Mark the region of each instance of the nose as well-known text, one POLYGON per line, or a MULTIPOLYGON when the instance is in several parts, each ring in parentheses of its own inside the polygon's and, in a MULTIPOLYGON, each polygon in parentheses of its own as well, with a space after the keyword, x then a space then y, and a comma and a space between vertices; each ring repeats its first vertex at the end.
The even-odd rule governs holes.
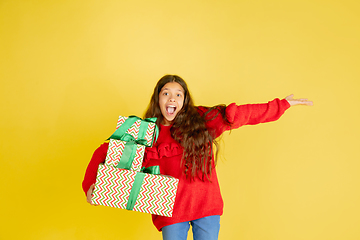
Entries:
POLYGON ((173 94, 172 93, 169 97, 169 102, 175 102, 175 99, 173 94))

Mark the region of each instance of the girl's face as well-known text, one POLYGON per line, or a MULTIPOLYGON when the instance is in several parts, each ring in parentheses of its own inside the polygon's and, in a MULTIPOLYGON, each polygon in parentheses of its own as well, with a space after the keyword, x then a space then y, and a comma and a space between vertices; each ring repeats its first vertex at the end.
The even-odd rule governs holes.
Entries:
POLYGON ((162 124, 165 125, 170 125, 175 118, 178 112, 182 109, 184 101, 184 97, 185 93, 184 90, 180 84, 175 82, 170 82, 166 84, 165 84, 161 90, 159 94, 159 106, 162 114, 164 118, 162 124))

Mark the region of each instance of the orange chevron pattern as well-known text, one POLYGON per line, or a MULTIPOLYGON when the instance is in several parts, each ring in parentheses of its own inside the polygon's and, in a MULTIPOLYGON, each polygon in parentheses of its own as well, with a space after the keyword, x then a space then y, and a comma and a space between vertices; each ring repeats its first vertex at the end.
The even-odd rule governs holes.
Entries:
POLYGON ((134 137, 136 139, 137 139, 141 123, 141 120, 137 120, 127 131, 127 133, 128 133, 134 137))
POLYGON ((125 119, 129 119, 127 118, 129 117, 119 116, 116 128, 117 129, 127 120, 125 119))
MULTIPOLYGON (((116 167, 120 161, 123 151, 124 151, 126 142, 121 140, 110 139, 109 145, 105 161, 105 165, 107 166, 111 166, 116 167)), ((141 145, 137 145, 136 152, 136 154, 133 161, 132 166, 130 170, 136 171, 140 171, 142 166, 143 159, 145 150, 145 146, 141 145)))
POLYGON ((158 175, 146 174, 143 184, 136 202, 134 208, 134 210, 141 212, 150 213, 158 215, 171 217, 175 200, 178 183, 178 179, 166 176, 158 175))
POLYGON ((157 124, 153 123, 149 123, 148 126, 146 133, 145 138, 147 141, 149 147, 151 147, 153 143, 153 139, 155 135, 155 125, 157 124))
MULTIPOLYGON (((136 172, 104 165, 100 164, 99 167, 98 174, 92 199, 93 203, 100 205, 108 206, 125 209, 130 195, 131 188, 136 176, 136 172)), ((158 175, 146 174, 133 210, 136 211, 170 217, 172 216, 172 211, 175 200, 178 182, 178 179, 166 176, 158 175)))
POLYGON ((136 174, 137 173, 129 170, 115 168, 110 166, 106 166, 101 164, 99 166, 97 178, 92 198, 92 202, 99 205, 121 208, 126 209, 126 205, 130 195, 131 187, 135 179, 136 174))
POLYGON ((120 140, 110 139, 109 144, 109 145, 105 161, 105 165, 110 166, 117 166, 117 165, 120 160, 121 155, 125 147, 126 142, 120 140))
POLYGON ((136 171, 140 171, 141 169, 144 156, 145 150, 145 146, 141 145, 137 145, 137 148, 135 157, 133 161, 131 170, 136 171))

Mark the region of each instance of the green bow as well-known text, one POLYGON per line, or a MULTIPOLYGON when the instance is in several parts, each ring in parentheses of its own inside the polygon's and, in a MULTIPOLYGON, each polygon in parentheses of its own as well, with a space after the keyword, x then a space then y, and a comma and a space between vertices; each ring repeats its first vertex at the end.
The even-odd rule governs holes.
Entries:
POLYGON ((125 169, 131 170, 132 164, 136 154, 137 144, 141 145, 145 145, 146 142, 148 142, 144 139, 140 139, 136 140, 132 135, 126 133, 121 136, 120 140, 125 141, 125 147, 121 156, 120 155, 120 160, 117 166, 115 167, 125 169))
POLYGON ((159 130, 156 124, 155 125, 155 133, 152 142, 149 144, 147 144, 147 141, 144 139, 145 137, 149 122, 150 123, 156 123, 157 118, 150 118, 142 119, 136 116, 129 116, 125 121, 108 139, 114 139, 126 141, 122 139, 126 137, 126 132, 137 120, 141 120, 141 123, 138 135, 138 139, 142 140, 145 140, 141 143, 137 143, 143 145, 150 146, 155 142, 157 141, 158 133, 159 135, 159 130))
POLYGON ((153 174, 157 175, 160 174, 160 166, 158 165, 154 165, 156 166, 151 166, 147 168, 143 167, 140 171, 146 173, 153 174))

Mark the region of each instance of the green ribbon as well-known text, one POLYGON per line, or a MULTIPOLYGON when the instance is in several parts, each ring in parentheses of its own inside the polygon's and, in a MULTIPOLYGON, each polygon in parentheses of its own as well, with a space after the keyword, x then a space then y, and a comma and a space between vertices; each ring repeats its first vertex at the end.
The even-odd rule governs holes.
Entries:
MULTIPOLYGON (((139 129, 138 138, 140 141, 145 140, 141 143, 137 143, 140 144, 148 146, 147 145, 147 141, 143 138, 145 138, 146 133, 148 126, 149 123, 156 123, 157 118, 150 118, 142 119, 136 116, 129 116, 125 121, 108 139, 114 139, 126 141, 127 140, 122 140, 128 135, 126 132, 137 120, 141 120, 141 124, 139 129)), ((151 146, 155 138, 155 142, 157 141, 158 133, 159 135, 159 130, 156 124, 155 125, 155 132, 154 136, 150 145, 151 146)))
POLYGON ((158 175, 159 173, 160 175, 160 169, 159 165, 155 165, 157 166, 151 166, 147 168, 143 167, 142 169, 141 167, 141 172, 152 174, 158 175))
POLYGON ((120 155, 120 160, 117 166, 115 167, 125 169, 131 170, 132 164, 136 154, 137 144, 142 145, 143 145, 147 142, 146 141, 145 139, 141 139, 137 140, 131 135, 127 133, 125 133, 121 138, 120 140, 125 141, 125 147, 121 156, 120 155))
POLYGON ((137 197, 140 191, 143 180, 145 176, 145 173, 141 172, 137 172, 130 194, 127 204, 126 209, 129 210, 133 210, 134 206, 136 202, 137 197))
POLYGON ((146 173, 155 174, 160 174, 160 169, 158 165, 157 166, 153 166, 146 168, 142 167, 141 172, 137 172, 135 178, 130 194, 127 204, 126 209, 129 210, 133 210, 135 204, 141 188, 144 178, 146 173))

